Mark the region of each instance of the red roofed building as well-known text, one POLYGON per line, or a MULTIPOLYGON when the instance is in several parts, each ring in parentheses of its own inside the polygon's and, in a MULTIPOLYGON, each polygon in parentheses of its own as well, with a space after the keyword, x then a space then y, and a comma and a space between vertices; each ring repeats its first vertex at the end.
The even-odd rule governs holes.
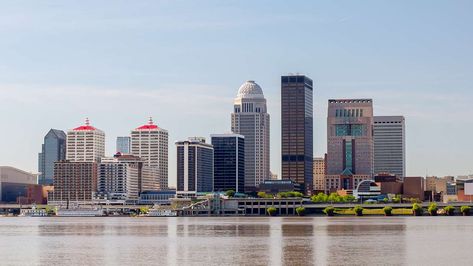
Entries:
POLYGON ((102 131, 90 125, 89 119, 87 118, 84 125, 80 126, 68 131, 67 136, 66 160, 73 162, 99 162, 101 158, 105 156, 105 133, 102 131))
POLYGON ((152 117, 148 122, 148 123, 137 128, 131 132, 131 154, 139 157, 143 159, 148 167, 151 169, 152 173, 155 177, 156 185, 156 190, 168 188, 168 131, 159 127, 153 123, 152 117))

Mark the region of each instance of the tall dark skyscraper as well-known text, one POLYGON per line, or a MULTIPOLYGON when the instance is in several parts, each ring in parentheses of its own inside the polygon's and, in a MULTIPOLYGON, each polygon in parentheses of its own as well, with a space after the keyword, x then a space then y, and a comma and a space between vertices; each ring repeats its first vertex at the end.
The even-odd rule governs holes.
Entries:
POLYGON ((66 156, 66 135, 63 131, 55 129, 51 129, 44 137, 44 142, 42 145, 42 151, 38 155, 38 170, 40 173, 38 183, 44 185, 53 184, 54 168, 54 162, 64 160, 66 156))
POLYGON ((313 81, 309 78, 303 75, 290 75, 281 77, 281 132, 282 174, 282 179, 290 179, 301 184, 306 194, 312 194, 313 148, 313 81))
POLYGON ((211 135, 211 142, 214 148, 214 191, 222 191, 233 190, 237 192, 244 192, 245 180, 245 139, 243 135, 235 134, 219 134, 217 135, 211 135))

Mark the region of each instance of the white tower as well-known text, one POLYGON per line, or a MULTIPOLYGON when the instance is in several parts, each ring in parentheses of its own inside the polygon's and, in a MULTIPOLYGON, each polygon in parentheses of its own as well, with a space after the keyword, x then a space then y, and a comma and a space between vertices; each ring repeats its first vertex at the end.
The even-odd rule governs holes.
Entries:
POLYGON ((231 129, 234 133, 240 134, 245 137, 245 191, 251 191, 258 187, 260 183, 267 179, 271 179, 270 166, 270 117, 267 111, 266 102, 261 87, 253 81, 246 81, 239 89, 237 97, 234 101, 234 111, 231 116, 232 120, 231 129))
POLYGON ((66 160, 69 160, 75 162, 99 162, 101 158, 105 156, 105 133, 102 131, 90 125, 89 119, 87 117, 84 125, 78 127, 68 131, 67 136, 66 160))
POLYGON ((131 132, 131 154, 141 157, 152 172, 155 177, 156 183, 156 189, 164 189, 168 188, 168 131, 159 127, 153 123, 151 116, 148 123, 139 127, 132 131, 131 132))

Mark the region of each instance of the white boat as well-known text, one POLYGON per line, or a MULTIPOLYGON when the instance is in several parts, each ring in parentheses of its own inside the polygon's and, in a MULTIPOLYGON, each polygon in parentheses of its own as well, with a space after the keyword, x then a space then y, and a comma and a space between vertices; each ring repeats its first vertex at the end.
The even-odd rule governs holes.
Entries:
POLYGON ((147 215, 149 217, 176 217, 177 215, 177 213, 178 212, 167 209, 150 209, 147 215))
POLYGON ((19 216, 22 217, 44 217, 48 216, 47 211, 44 209, 39 209, 35 207, 37 206, 34 206, 30 209, 21 209, 20 212, 19 216))
POLYGON ((56 216, 63 217, 97 217, 104 216, 104 212, 103 209, 87 209, 83 208, 63 209, 62 208, 57 210, 56 215, 56 216))

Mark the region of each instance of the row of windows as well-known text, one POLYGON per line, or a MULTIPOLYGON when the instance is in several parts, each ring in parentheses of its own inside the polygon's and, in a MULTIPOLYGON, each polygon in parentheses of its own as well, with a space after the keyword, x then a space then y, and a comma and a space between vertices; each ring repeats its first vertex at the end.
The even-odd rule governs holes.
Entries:
POLYGON ((363 117, 363 109, 336 109, 336 113, 335 116, 338 117, 363 117))

